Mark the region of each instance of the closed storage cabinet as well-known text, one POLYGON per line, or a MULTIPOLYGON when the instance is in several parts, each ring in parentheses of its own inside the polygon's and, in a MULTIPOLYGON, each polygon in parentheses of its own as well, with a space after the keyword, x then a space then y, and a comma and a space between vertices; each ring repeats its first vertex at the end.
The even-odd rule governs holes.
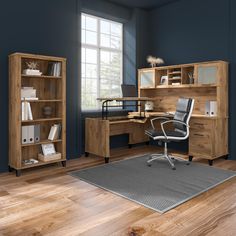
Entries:
POLYGON ((190 122, 190 126, 189 145, 189 155, 193 156, 197 156, 208 159, 211 159, 215 157, 215 141, 216 143, 214 130, 215 124, 215 120, 213 119, 204 119, 192 118, 190 122))

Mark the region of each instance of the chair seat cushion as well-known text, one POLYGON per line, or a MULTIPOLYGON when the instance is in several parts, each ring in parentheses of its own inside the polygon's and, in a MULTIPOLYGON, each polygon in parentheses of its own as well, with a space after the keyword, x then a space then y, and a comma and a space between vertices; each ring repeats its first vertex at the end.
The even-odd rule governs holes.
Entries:
MULTIPOLYGON (((150 129, 145 131, 146 134, 154 139, 158 137, 164 137, 165 139, 164 133, 162 131, 158 131, 153 129, 150 129)), ((174 130, 170 131, 166 131, 166 135, 171 138, 171 137, 176 138, 180 138, 185 137, 185 134, 182 133, 174 130)))

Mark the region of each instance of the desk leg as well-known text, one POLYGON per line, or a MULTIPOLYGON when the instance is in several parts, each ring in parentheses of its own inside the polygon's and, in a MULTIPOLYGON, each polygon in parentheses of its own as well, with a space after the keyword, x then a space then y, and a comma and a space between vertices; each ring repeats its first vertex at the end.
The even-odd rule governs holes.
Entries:
POLYGON ((189 156, 189 162, 191 162, 193 158, 193 156, 189 156))
POLYGON ((105 158, 105 162, 106 164, 109 163, 109 157, 105 157, 104 160, 105 158))
POLYGON ((212 166, 213 164, 213 160, 208 160, 209 165, 212 166))

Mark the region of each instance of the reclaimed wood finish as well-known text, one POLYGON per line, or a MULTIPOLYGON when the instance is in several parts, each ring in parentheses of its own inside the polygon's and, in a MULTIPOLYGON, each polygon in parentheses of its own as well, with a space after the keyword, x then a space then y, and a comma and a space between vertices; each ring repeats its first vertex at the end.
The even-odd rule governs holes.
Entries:
POLYGON ((100 118, 85 118, 85 151, 87 154, 91 153, 102 157, 109 158, 110 156, 110 136, 125 134, 129 134, 129 145, 140 143, 148 141, 148 137, 145 135, 144 130, 149 126, 147 122, 143 123, 136 122, 135 120, 128 119, 124 117, 122 118, 120 117, 116 119, 111 117, 107 121, 100 118))
MULTIPOLYGON (((154 111, 159 112, 174 112, 176 109, 176 104, 179 97, 190 97, 195 99, 193 114, 190 122, 189 155, 192 156, 196 156, 210 160, 216 159, 221 156, 228 155, 228 63, 223 61, 214 61, 210 62, 197 63, 160 67, 156 67, 148 70, 149 74, 152 69, 155 76, 155 87, 149 88, 141 87, 139 82, 139 96, 146 97, 155 98, 154 105, 154 111), (216 68, 216 81, 212 84, 208 84, 200 83, 199 78, 199 68, 216 68), (213 117, 205 117, 205 105, 207 101, 217 101, 217 116, 213 117), (161 76, 168 75, 169 79, 168 85, 160 85, 161 76), (188 73, 192 73, 194 76, 194 84, 190 84, 188 77, 188 73), (181 85, 171 85, 177 81, 181 85)), ((145 68, 139 70, 139 81, 141 73, 146 73, 147 69, 145 68)))
POLYGON ((66 59, 64 58, 19 53, 14 53, 9 56, 9 167, 17 170, 19 175, 21 169, 29 168, 46 164, 48 163, 39 162, 38 164, 24 166, 21 161, 32 158, 37 159, 38 157, 38 153, 41 152, 40 145, 42 144, 51 143, 51 141, 47 139, 51 126, 56 123, 62 123, 61 138, 53 142, 57 151, 58 152, 62 153, 62 158, 63 164, 66 159, 66 59), (25 86, 34 87, 36 90, 37 96, 40 100, 34 101, 29 100, 33 116, 33 120, 25 121, 21 121, 21 87, 25 86), (32 144, 21 144, 21 127, 24 125, 33 125, 35 124, 40 124, 41 128, 40 132, 41 142, 32 144), (27 68, 26 62, 30 62, 33 61, 37 62, 39 68, 42 73, 42 76, 31 76, 23 74, 23 70, 27 68), (57 62, 61 63, 61 75, 57 77, 47 75, 48 66, 49 62, 57 62), (43 116, 42 110, 44 106, 50 106, 52 109, 52 116, 49 118, 43 116))
MULTIPOLYGON (((236 177, 171 210, 165 214, 161 214, 133 202, 101 189, 75 178, 71 177, 68 172, 103 164, 103 160, 98 157, 92 156, 87 158, 81 158, 67 161, 67 168, 60 167, 55 164, 47 167, 37 167, 37 172, 32 169, 26 169, 22 177, 16 179, 12 173, 5 173, 0 175, 0 235, 13 236, 48 235, 67 235, 76 236, 80 235, 95 236, 109 236, 113 235, 122 236, 153 236, 157 235, 168 236, 198 235, 221 236, 223 235, 232 236, 236 234, 236 211, 235 207, 236 191, 236 177)), ((122 149, 112 150, 111 157, 111 161, 143 155, 150 153, 156 152, 156 147, 141 146, 130 149, 122 149)), ((236 162, 222 159, 215 160, 215 167, 232 170, 236 170, 236 162)), ((207 164, 206 160, 200 159, 195 160, 204 164, 207 164)))

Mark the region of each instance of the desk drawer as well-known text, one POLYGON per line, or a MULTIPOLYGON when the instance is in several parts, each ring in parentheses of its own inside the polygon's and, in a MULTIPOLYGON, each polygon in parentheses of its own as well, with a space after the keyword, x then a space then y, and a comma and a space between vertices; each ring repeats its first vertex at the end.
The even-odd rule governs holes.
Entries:
POLYGON ((192 135, 190 138, 189 149, 189 155, 195 156, 199 156, 208 158, 212 156, 213 154, 213 147, 211 141, 211 139, 207 138, 208 137, 192 135))
POLYGON ((205 119, 191 119, 190 122, 190 129, 193 130, 198 130, 203 131, 207 130, 210 131, 212 130, 214 121, 213 120, 205 119))

